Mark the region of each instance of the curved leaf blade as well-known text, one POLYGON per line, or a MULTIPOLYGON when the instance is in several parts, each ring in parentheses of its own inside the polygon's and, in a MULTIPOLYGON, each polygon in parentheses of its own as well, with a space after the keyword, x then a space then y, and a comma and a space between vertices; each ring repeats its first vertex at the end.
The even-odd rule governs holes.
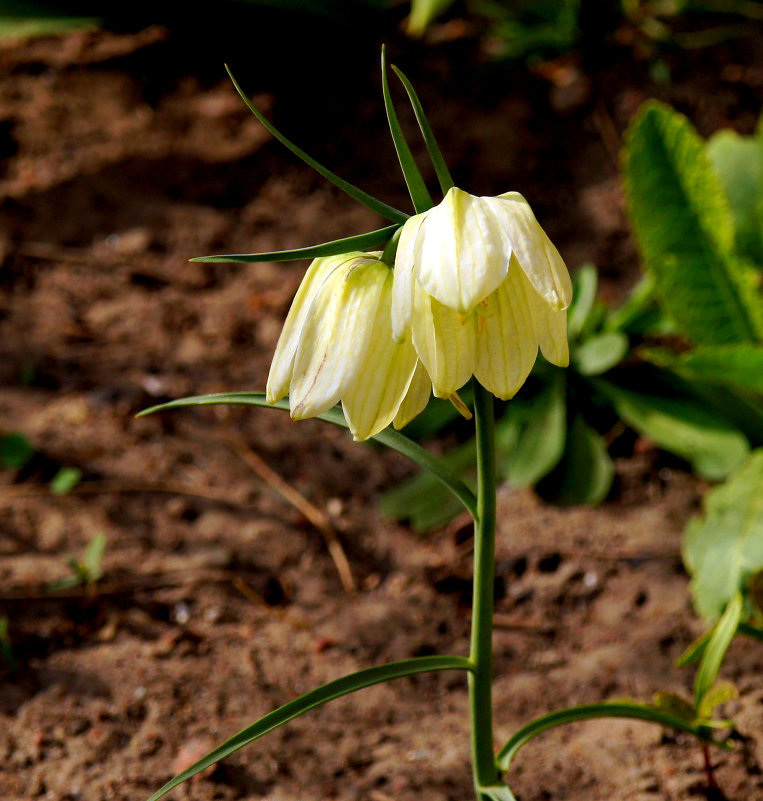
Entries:
POLYGON ((197 257, 190 259, 191 262, 211 263, 248 263, 290 261, 338 255, 343 253, 384 246, 398 229, 399 225, 393 225, 363 234, 348 237, 321 244, 296 249, 248 254, 225 254, 197 257))
POLYGON ((215 763, 293 719, 332 700, 376 684, 421 673, 445 670, 459 670, 472 671, 473 664, 465 657, 445 656, 429 656, 416 658, 365 669, 328 683, 272 711, 253 724, 247 727, 220 745, 190 767, 176 776, 151 796, 148 801, 157 801, 174 788, 215 763))
POLYGON ((626 702, 604 702, 604 703, 584 705, 556 711, 529 722, 519 729, 507 742, 499 752, 496 758, 496 764, 499 770, 507 772, 513 759, 522 746, 539 735, 553 728, 570 723, 601 718, 624 718, 645 721, 693 734, 701 740, 725 748, 725 743, 714 740, 701 726, 692 724, 677 716, 669 714, 649 705, 626 702))
POLYGON ((695 680, 694 695, 694 701, 698 716, 701 716, 706 698, 716 684, 717 676, 728 648, 737 631, 742 615, 744 603, 742 593, 737 591, 727 605, 725 611, 716 625, 705 647, 695 680))
MULTIPOLYGON (((477 504, 475 495, 461 479, 454 475, 435 457, 419 445, 393 429, 388 428, 375 435, 372 439, 397 451, 428 470, 442 482, 461 502, 474 518, 477 514, 477 504)), ((285 399, 272 404, 267 403, 264 393, 242 392, 233 392, 189 397, 175 400, 143 410, 136 416, 140 417, 161 411, 190 406, 214 405, 218 404, 245 405, 290 411, 289 402, 285 399)), ((349 428, 340 409, 337 407, 317 416, 318 419, 343 427, 349 428)))
POLYGON ((284 136, 257 108, 245 93, 231 72, 230 68, 226 64, 225 68, 236 90, 249 109, 268 132, 299 158, 332 183, 351 197, 386 219, 399 224, 403 224, 409 215, 377 199, 346 181, 318 162, 284 136))

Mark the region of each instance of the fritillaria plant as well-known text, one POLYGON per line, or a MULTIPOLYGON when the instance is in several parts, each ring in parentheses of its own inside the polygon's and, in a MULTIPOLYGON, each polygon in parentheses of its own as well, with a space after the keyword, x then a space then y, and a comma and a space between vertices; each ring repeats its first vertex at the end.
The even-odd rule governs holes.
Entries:
POLYGON ((413 159, 392 104, 382 50, 383 94, 390 130, 416 214, 409 216, 345 182, 284 137, 254 106, 231 75, 235 87, 252 112, 277 140, 346 193, 390 221, 390 227, 300 250, 201 257, 196 261, 251 262, 313 259, 295 297, 276 348, 265 393, 238 392, 186 398, 146 410, 143 414, 186 405, 239 404, 287 409, 294 419, 317 418, 348 428, 356 440, 373 439, 400 452, 432 472, 458 498, 474 520, 474 571, 471 646, 469 656, 425 656, 369 668, 332 681, 273 711, 229 739, 150 796, 153 801, 207 767, 294 718, 329 701, 377 683, 425 672, 460 670, 468 675, 474 784, 478 801, 513 801, 514 796, 502 777, 518 749, 532 737, 563 723, 601 716, 637 718, 689 731, 709 742, 707 721, 689 721, 658 707, 622 701, 569 708, 537 719, 523 727, 495 754, 492 714, 492 644, 496 511, 495 447, 493 397, 508 400, 522 387, 540 352, 551 363, 565 367, 568 361, 566 309, 571 300, 571 281, 562 258, 537 221, 527 201, 515 191, 495 197, 477 197, 455 187, 413 87, 400 71, 392 67, 406 89, 438 179, 443 200, 435 205, 413 159), (478 470, 476 493, 423 448, 397 431, 424 409, 432 395, 450 400, 467 419, 473 415, 457 394, 468 381, 472 384, 478 470))

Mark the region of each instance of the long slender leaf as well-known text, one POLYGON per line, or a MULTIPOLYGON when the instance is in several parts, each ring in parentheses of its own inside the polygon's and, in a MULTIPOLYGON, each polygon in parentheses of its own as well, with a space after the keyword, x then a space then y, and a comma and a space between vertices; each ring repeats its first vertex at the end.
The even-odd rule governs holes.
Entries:
POLYGON ((570 723, 601 718, 624 718, 645 721, 686 732, 694 735, 703 741, 724 747, 723 743, 712 739, 702 726, 692 724, 677 716, 671 715, 648 705, 623 702, 607 702, 603 703, 585 705, 559 710, 538 718, 524 725, 511 737, 499 752, 496 758, 496 764, 499 770, 507 771, 520 748, 537 736, 553 728, 570 723))
POLYGON ((290 250, 267 252, 252 254, 226 254, 196 257, 189 260, 193 262, 227 262, 250 263, 288 261, 307 259, 337 255, 348 252, 383 246, 392 237, 399 226, 393 225, 367 233, 344 238, 317 245, 290 250))
POLYGON ((408 78, 393 64, 392 69, 403 84, 412 106, 440 185, 442 193, 445 194, 455 185, 443 156, 416 92, 408 78))
POLYGON ((231 72, 230 68, 226 64, 226 70, 237 91, 249 109, 263 126, 280 142, 299 158, 340 189, 351 197, 383 217, 395 223, 402 224, 409 217, 405 213, 377 199, 341 178, 312 158, 304 151, 288 139, 270 123, 256 107, 244 92, 231 72))
MULTIPOLYGON (((474 518, 477 514, 476 497, 463 481, 448 471, 439 460, 419 445, 395 430, 387 428, 372 438, 376 441, 406 456, 416 463, 432 472, 462 503, 474 518)), ((196 396, 179 399, 152 407, 140 412, 138 416, 144 416, 160 411, 189 406, 214 405, 245 405, 289 411, 288 399, 271 404, 267 403, 264 393, 236 392, 196 396)), ((349 428, 340 408, 333 408, 322 414, 316 416, 319 419, 345 428, 349 428)))
POLYGON ((744 604, 742 593, 738 591, 729 602, 705 647, 695 680, 694 693, 695 709, 700 709, 706 696, 716 683, 717 676, 726 653, 740 623, 744 604))
POLYGON ((392 101, 388 83, 386 65, 386 52, 383 45, 381 58, 382 72, 382 81, 384 101, 389 127, 400 164, 412 202, 417 213, 423 212, 429 209, 434 205, 402 131, 392 101))
POLYGON ((430 656, 411 659, 362 670, 328 683, 278 708, 230 738, 187 769, 177 775, 151 796, 149 801, 157 801, 171 790, 208 767, 291 720, 332 700, 376 684, 421 673, 445 670, 460 670, 471 671, 473 666, 469 659, 453 656, 430 656))

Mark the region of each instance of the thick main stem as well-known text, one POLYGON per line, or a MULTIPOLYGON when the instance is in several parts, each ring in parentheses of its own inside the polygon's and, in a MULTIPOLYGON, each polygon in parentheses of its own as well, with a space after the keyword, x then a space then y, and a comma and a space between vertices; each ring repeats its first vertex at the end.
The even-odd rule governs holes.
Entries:
MULTIPOLYGON (((496 506, 495 445, 493 396, 473 379, 478 476, 477 499, 477 516, 475 520, 473 593, 471 647, 470 658, 474 666, 469 678, 469 691, 473 769, 476 788, 499 785, 499 776, 495 765, 493 737, 492 710, 493 651, 492 642, 494 599, 494 585, 496 506)), ((478 788, 478 799, 487 798, 478 788)))

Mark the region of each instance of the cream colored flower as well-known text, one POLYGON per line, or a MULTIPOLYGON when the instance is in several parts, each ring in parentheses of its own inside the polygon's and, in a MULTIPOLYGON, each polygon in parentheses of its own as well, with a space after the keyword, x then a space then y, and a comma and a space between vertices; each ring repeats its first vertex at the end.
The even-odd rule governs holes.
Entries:
POLYGON ((391 328, 396 339, 405 339, 410 332, 416 350, 432 380, 435 395, 448 398, 473 375, 487 389, 502 400, 512 397, 524 382, 535 361, 539 346, 546 359, 562 367, 568 363, 565 310, 571 299, 571 282, 562 258, 536 220, 526 200, 515 191, 498 197, 476 197, 453 187, 439 206, 409 219, 402 229, 395 263, 391 328))
POLYGON ((431 383, 421 367, 409 336, 393 341, 391 329, 392 270, 378 258, 379 253, 355 252, 313 260, 293 302, 277 345, 267 384, 267 401, 272 404, 288 394, 292 419, 304 419, 323 413, 341 400, 348 425, 356 440, 365 440, 392 423, 401 428, 427 405, 431 392, 431 383))

